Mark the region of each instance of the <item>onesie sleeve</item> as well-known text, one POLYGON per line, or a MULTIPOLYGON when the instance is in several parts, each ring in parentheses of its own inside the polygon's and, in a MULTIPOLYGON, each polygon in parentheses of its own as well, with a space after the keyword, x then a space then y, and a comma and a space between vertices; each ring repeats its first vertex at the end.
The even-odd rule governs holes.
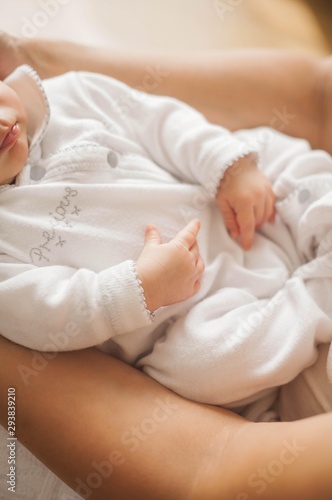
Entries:
POLYGON ((237 160, 253 152, 257 153, 257 148, 255 144, 246 143, 238 139, 230 132, 222 127, 209 123, 201 113, 174 98, 151 96, 146 96, 138 107, 133 109, 128 118, 136 135, 138 142, 143 146, 154 161, 166 170, 185 182, 201 185, 207 193, 214 197, 220 182, 226 170, 237 160))
POLYGON ((135 263, 129 260, 95 274, 87 269, 76 269, 64 266, 37 267, 19 262, 10 257, 3 257, 0 267, 0 304, 1 334, 13 342, 41 351, 67 351, 85 348, 100 344, 117 335, 124 334, 151 324, 153 316, 146 307, 142 288, 136 272, 135 263))
POLYGON ((186 104, 174 98, 150 95, 139 90, 133 89, 122 83, 109 77, 88 75, 81 73, 81 85, 91 100, 101 109, 108 109, 111 117, 117 119, 125 129, 131 139, 140 144, 153 161, 182 181, 203 186, 208 194, 215 195, 220 182, 227 168, 240 158, 252 153, 259 153, 259 146, 258 141, 245 142, 223 127, 209 123, 202 114, 186 104))

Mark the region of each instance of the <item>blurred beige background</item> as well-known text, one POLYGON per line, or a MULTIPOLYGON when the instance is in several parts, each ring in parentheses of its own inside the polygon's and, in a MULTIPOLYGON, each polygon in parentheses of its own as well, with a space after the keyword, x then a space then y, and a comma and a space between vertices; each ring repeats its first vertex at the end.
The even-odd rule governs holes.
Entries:
POLYGON ((328 3, 321 0, 312 1, 296 0, 9 0, 0 0, 1 15, 0 28, 28 37, 59 37, 91 44, 111 44, 117 47, 150 50, 179 50, 216 49, 232 47, 273 47, 298 49, 324 55, 330 52, 330 44, 324 33, 328 33, 325 8, 328 3), (322 13, 317 17, 312 9, 317 7, 322 13))

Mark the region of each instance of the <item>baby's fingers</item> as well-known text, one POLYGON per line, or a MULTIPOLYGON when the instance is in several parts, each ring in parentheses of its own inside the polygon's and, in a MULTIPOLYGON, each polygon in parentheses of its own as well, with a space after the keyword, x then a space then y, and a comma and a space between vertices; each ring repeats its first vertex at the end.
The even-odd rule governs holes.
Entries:
POLYGON ((256 228, 260 227, 261 226, 268 221, 270 222, 274 222, 275 212, 275 196, 273 192, 270 192, 266 197, 263 208, 263 212, 261 217, 260 220, 257 216, 257 212, 255 210, 256 218, 256 228))
POLYGON ((197 218, 188 223, 183 229, 178 232, 174 239, 175 240, 180 243, 184 245, 188 250, 195 244, 200 227, 200 222, 197 218))
POLYGON ((201 275, 204 270, 204 262, 199 250, 198 244, 196 241, 195 244, 191 247, 190 251, 189 251, 193 258, 193 262, 195 267, 196 272, 199 276, 200 273, 201 275))
POLYGON ((250 249, 253 241, 256 223, 256 221, 253 207, 249 206, 241 209, 237 215, 237 222, 240 230, 241 240, 242 247, 246 250, 250 249))
POLYGON ((269 214, 267 218, 268 221, 274 224, 276 212, 275 202, 276 204, 276 196, 274 192, 272 191, 270 199, 270 204, 271 202, 269 214))
POLYGON ((200 254, 199 257, 197 261, 196 266, 197 277, 200 277, 203 273, 205 269, 205 264, 200 254))
POLYGON ((236 214, 230 205, 226 204, 221 206, 221 210, 224 218, 225 224, 230 233, 232 238, 237 239, 240 233, 236 217, 236 214))
POLYGON ((273 223, 275 222, 276 213, 276 209, 274 205, 273 210, 273 211, 271 215, 268 219, 268 222, 273 223))

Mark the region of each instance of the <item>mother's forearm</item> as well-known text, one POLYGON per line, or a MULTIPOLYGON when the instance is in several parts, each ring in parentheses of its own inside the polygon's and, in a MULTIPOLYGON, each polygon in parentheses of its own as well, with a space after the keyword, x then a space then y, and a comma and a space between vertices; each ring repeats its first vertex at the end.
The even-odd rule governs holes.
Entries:
POLYGON ((83 70, 103 73, 121 80, 132 86, 151 93, 174 96, 188 103, 203 112, 210 121, 223 125, 231 129, 248 128, 263 125, 268 125, 290 135, 307 138, 314 147, 332 150, 332 141, 322 133, 322 128, 326 105, 326 74, 332 74, 331 64, 327 68, 326 61, 304 54, 272 49, 254 50, 209 51, 181 53, 120 51, 111 47, 86 47, 70 42, 43 40, 24 41, 24 50, 27 58, 39 71, 43 77, 52 76, 71 70, 83 70))
MULTIPOLYGON (((224 420, 219 421, 220 412, 182 399, 134 369, 96 350, 91 349, 68 353, 54 354, 54 359, 49 359, 50 355, 35 353, 0 338, 0 374, 1 394, 6 394, 8 387, 16 387, 16 419, 17 435, 21 442, 64 481, 81 494, 86 493, 90 499, 136 499, 212 499, 223 461, 221 457, 223 448, 227 443, 228 428, 236 429, 244 420, 225 412, 224 420)), ((1 424, 6 426, 5 400, 1 397, 1 424)), ((217 486, 222 497, 230 484, 227 480, 225 487, 217 486)))
MULTIPOLYGON (((252 424, 226 411, 184 400, 134 369, 94 349, 52 355, 38 354, 11 343, 0 337, 0 382, 2 395, 12 386, 16 387, 17 436, 35 455, 68 484, 88 499, 169 500, 173 498, 187 500, 254 499, 258 498, 297 500, 329 500, 332 489, 330 469, 332 461, 332 415, 328 414, 298 422, 286 423, 252 424)), ((2 396, 0 403, 1 424, 6 426, 6 399, 2 396)))

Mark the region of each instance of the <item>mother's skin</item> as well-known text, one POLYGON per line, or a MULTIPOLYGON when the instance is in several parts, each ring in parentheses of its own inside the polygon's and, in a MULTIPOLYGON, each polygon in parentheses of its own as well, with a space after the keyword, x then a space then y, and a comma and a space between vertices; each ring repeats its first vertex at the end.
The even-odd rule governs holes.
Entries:
POLYGON ((113 51, 112 47, 103 48, 84 46, 69 42, 45 40, 24 40, 0 35, 0 53, 10 53, 11 57, 0 60, 0 79, 21 62, 29 62, 43 78, 57 75, 70 70, 79 70, 100 72, 121 80, 134 87, 138 87, 152 93, 177 97, 202 111, 210 121, 221 124, 230 129, 249 128, 261 125, 268 125, 290 135, 307 138, 314 148, 324 149, 332 153, 332 57, 320 59, 301 53, 268 49, 194 52, 178 54, 113 51))
POLYGON ((100 486, 92 491, 90 499, 139 500, 190 500, 219 500, 223 499, 246 500, 258 498, 277 500, 284 498, 288 500, 330 500, 332 488, 331 470, 332 456, 332 413, 291 423, 252 424, 229 412, 187 401, 181 398, 134 369, 94 349, 58 354, 38 374, 26 378, 27 385, 18 373, 17 366, 31 367, 33 353, 0 337, 1 423, 6 427, 6 395, 8 387, 15 386, 17 396, 17 436, 26 447, 75 490, 78 478, 86 484, 91 473, 96 473, 94 463, 108 465, 100 486), (111 462, 114 470, 110 474, 111 462))
MULTIPOLYGON (((114 462, 113 470, 91 494, 90 499, 149 500, 166 499, 247 500, 251 499, 326 500, 331 499, 332 483, 332 413, 289 423, 250 423, 227 411, 186 401, 130 367, 94 349, 58 354, 35 376, 28 377, 25 383, 18 370, 18 366, 31 367, 33 353, 0 337, 0 423, 6 427, 6 395, 8 387, 17 387, 17 436, 30 450, 63 480, 75 489, 78 477, 83 483, 95 469, 92 463, 114 462)), ((99 71, 123 80, 134 86, 149 85, 154 92, 173 95, 183 99, 203 111, 209 119, 233 128, 268 124, 294 135, 305 136, 314 146, 332 150, 331 137, 329 79, 331 64, 329 60, 316 60, 307 56, 276 52, 239 52, 231 55, 219 51, 206 58, 187 58, 150 55, 113 54, 110 49, 86 48, 63 42, 29 40, 25 42, 2 35, 0 39, 0 76, 4 78, 18 63, 29 62, 44 77, 55 75, 69 69, 99 71), (157 76, 152 72, 158 84, 152 88, 152 79, 143 79, 156 64, 160 64, 157 76), (290 116, 279 117, 285 110, 290 116), (163 76, 160 71, 170 73, 163 76)))

